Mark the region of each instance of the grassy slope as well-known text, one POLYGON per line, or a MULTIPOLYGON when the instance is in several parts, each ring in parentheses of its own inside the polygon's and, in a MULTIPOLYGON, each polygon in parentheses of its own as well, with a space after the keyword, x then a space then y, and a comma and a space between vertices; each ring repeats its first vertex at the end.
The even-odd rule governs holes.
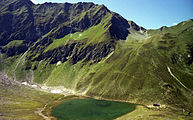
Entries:
POLYGON ((65 87, 74 89, 80 92, 85 92, 89 95, 95 95, 109 98, 120 99, 125 99, 140 103, 151 104, 155 102, 163 104, 168 104, 175 105, 179 107, 184 108, 191 109, 192 103, 192 98, 187 90, 176 80, 172 77, 168 71, 167 67, 168 65, 175 76, 187 87, 192 90, 193 86, 193 82, 191 78, 193 77, 191 71, 192 67, 184 64, 172 64, 171 57, 172 53, 178 52, 187 53, 186 43, 192 42, 192 32, 186 32, 181 32, 192 26, 192 21, 182 29, 175 32, 176 28, 171 28, 166 32, 161 33, 157 34, 151 34, 152 37, 148 39, 138 41, 129 39, 125 41, 119 41, 114 52, 102 61, 98 63, 90 65, 88 62, 86 65, 81 62, 73 65, 68 62, 66 62, 59 66, 54 68, 54 69, 46 81, 46 84, 52 86, 62 85, 65 87), (171 32, 171 34, 167 35, 168 32, 171 32))
POLYGON ((168 28, 162 31, 155 34, 154 31, 150 31, 150 34, 155 35, 162 34, 162 40, 158 41, 158 47, 166 48, 166 49, 161 51, 169 58, 171 58, 172 54, 174 53, 179 55, 180 57, 180 61, 179 59, 178 64, 175 64, 173 70, 174 73, 184 85, 193 90, 193 71, 193 64, 188 65, 184 63, 188 62, 184 59, 187 59, 189 54, 191 54, 189 50, 187 45, 193 45, 193 23, 190 19, 189 21, 187 21, 180 23, 177 25, 170 28, 168 28), (171 34, 168 34, 169 33, 171 34))
MULTIPOLYGON (((164 109, 149 109, 143 106, 136 106, 136 109, 130 113, 129 113, 118 118, 115 120, 141 120, 139 119, 146 120, 156 120, 154 119, 161 120, 185 120, 183 119, 187 120, 191 120, 192 118, 192 117, 184 115, 183 115, 184 113, 179 115, 179 114, 174 113, 173 111, 169 111, 164 109)), ((187 114, 186 112, 185 114, 187 114)))
POLYGON ((54 40, 53 43, 48 46, 44 51, 45 52, 49 51, 50 50, 54 50, 52 49, 56 48, 66 45, 68 43, 73 41, 74 40, 80 40, 78 41, 86 39, 90 40, 88 42, 87 40, 87 45, 89 44, 93 44, 102 42, 103 41, 107 38, 105 34, 105 32, 109 29, 107 28, 104 29, 104 25, 100 24, 96 26, 94 26, 83 32, 77 32, 73 34, 69 34, 62 38, 54 40))
POLYGON ((109 37, 108 30, 109 26, 111 25, 105 22, 108 21, 112 18, 112 14, 108 13, 105 17, 105 21, 104 18, 99 25, 93 26, 86 30, 82 32, 78 32, 70 34, 67 35, 62 38, 58 39, 56 39, 43 51, 46 52, 65 45, 68 44, 72 43, 74 41, 79 41, 83 40, 83 43, 85 39, 88 40, 84 46, 84 47, 90 44, 94 44, 102 42, 107 40, 110 39, 109 37))
POLYGON ((15 85, 11 85, 7 86, 0 84, 0 109, 1 119, 12 119, 19 120, 23 119, 28 120, 40 120, 43 118, 34 112, 38 110, 38 108, 43 108, 46 103, 49 103, 53 101, 58 99, 61 96, 45 93, 46 92, 37 91, 33 89, 21 86, 15 85))
MULTIPOLYGON (((34 112, 39 110, 37 109, 39 108, 43 108, 45 104, 50 103, 57 100, 57 99, 61 97, 61 95, 56 95, 47 93, 40 91, 27 87, 10 82, 6 82, 7 79, 1 76, 2 73, 0 73, 0 115, 0 119, 9 119, 19 120, 23 119, 28 120, 43 120, 43 118, 36 113, 34 112)), ((1 55, 0 60, 0 71, 4 71, 3 70, 7 71, 8 75, 13 77, 13 71, 18 60, 19 60, 20 56, 11 57, 5 61, 2 57, 1 55)), ((16 73, 16 77, 17 81, 25 79, 26 73, 29 71, 24 71, 22 67, 23 63, 23 59, 22 61, 18 66, 15 72, 16 73)), ((38 68, 41 69, 43 68, 38 68)))
MULTIPOLYGON (((90 62, 86 63, 81 61, 74 65, 73 65, 68 61, 59 66, 53 65, 49 65, 47 61, 36 62, 31 64, 37 64, 37 70, 34 71, 35 75, 35 82, 44 83, 49 86, 62 86, 76 90, 78 92, 82 92, 92 96, 99 96, 107 98, 120 99, 124 99, 139 103, 146 104, 158 103, 172 105, 189 110, 192 110, 193 103, 191 94, 174 78, 169 74, 167 67, 168 65, 171 69, 172 73, 187 87, 191 90, 193 88, 192 73, 192 65, 188 66, 183 61, 179 64, 172 64, 171 57, 173 53, 183 54, 188 52, 186 47, 186 43, 192 43, 192 22, 190 21, 183 25, 183 27, 178 25, 167 29, 163 31, 155 30, 157 31, 149 31, 151 38, 143 40, 137 40, 128 37, 128 39, 124 41, 118 41, 114 52, 105 58, 101 62, 90 65, 90 62)), ((88 38, 88 42, 95 43, 105 31, 101 32, 101 23, 98 26, 90 28, 82 33, 82 38, 88 38), (92 34, 95 30, 100 32, 97 32, 96 39, 92 39, 92 34)), ((64 38, 56 40, 46 49, 46 51, 65 45, 69 38, 69 36, 65 36, 64 38)), ((80 40, 79 37, 80 33, 74 33, 71 37, 75 40, 80 40)))

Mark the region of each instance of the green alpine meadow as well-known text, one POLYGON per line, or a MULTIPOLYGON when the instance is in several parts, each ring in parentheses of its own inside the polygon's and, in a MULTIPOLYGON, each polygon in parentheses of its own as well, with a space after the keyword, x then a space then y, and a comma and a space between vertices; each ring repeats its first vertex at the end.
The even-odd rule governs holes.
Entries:
POLYGON ((105 5, 97 4, 91 2, 63 3, 56 3, 46 2, 42 4, 35 4, 29 0, 1 0, 0 3, 0 120, 94 120, 152 120, 156 119, 165 120, 193 120, 193 19, 186 20, 170 27, 164 26, 158 29, 146 29, 133 21, 128 20, 117 13, 110 10, 105 5))

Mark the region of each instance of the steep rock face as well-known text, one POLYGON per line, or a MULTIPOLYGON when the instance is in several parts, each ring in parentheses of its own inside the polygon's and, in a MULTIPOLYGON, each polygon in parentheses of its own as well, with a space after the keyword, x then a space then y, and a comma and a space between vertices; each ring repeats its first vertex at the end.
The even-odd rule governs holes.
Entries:
MULTIPOLYGON (((31 48, 30 52, 33 54, 29 55, 29 60, 38 54, 41 54, 37 58, 33 59, 39 61, 45 59, 51 59, 50 63, 55 63, 60 60, 64 62, 66 58, 70 56, 70 61, 74 64, 81 60, 86 59, 85 61, 90 61, 98 62, 110 53, 111 53, 115 45, 114 40, 125 39, 129 33, 128 29, 130 26, 124 18, 117 14, 110 11, 103 5, 99 6, 92 3, 85 3, 69 4, 71 3, 60 4, 47 3, 35 6, 35 11, 34 13, 36 22, 40 18, 42 18, 40 23, 45 24, 42 26, 49 26, 42 29, 38 24, 39 35, 43 34, 47 33, 47 34, 40 38, 38 42, 31 48), (64 49, 61 51, 66 51, 60 54, 56 55, 50 55, 56 52, 56 49, 47 53, 42 52, 53 42, 53 39, 58 39, 64 37, 65 35, 72 34, 78 32, 82 32, 94 26, 100 24, 105 25, 102 29, 106 29, 103 35, 98 37, 107 36, 111 36, 104 41, 98 43, 90 44, 90 45, 85 43, 91 39, 84 39, 79 42, 75 41, 69 44, 76 44, 75 48, 61 47, 57 49, 57 50, 64 49), (51 13, 47 13, 47 11, 53 10, 55 6, 58 14, 55 18, 50 17, 49 21, 49 15, 54 16, 55 12, 51 13), (48 19, 45 23, 43 19, 45 16, 36 16, 40 12, 45 13, 46 16, 48 16, 48 19), (46 30, 50 32, 48 33, 46 31, 46 30), (82 48, 79 50, 80 46, 82 48), (44 31, 45 33, 40 32, 44 31)), ((99 31, 101 30, 96 30, 99 31)))
POLYGON ((0 46, 5 45, 11 41, 14 40, 26 40, 26 42, 32 42, 37 38, 34 33, 35 33, 35 29, 33 23, 34 20, 33 15, 33 8, 32 10, 33 3, 29 0, 12 0, 14 1, 7 0, 9 1, 4 0, 0 2, 2 2, 3 4, 3 6, 0 11, 0 22, 1 26, 0 31, 0 46), (5 2, 5 4, 3 3, 5 2))
POLYGON ((7 57, 12 57, 10 56, 18 55, 22 53, 24 52, 22 51, 26 51, 28 49, 27 46, 23 45, 18 45, 20 46, 14 46, 6 48, 5 47, 2 51, 2 53, 6 53, 7 57))
MULTIPOLYGON (((72 64, 76 64, 79 61, 84 60, 85 62, 92 61, 92 63, 95 63, 100 61, 110 53, 114 50, 114 45, 113 43, 109 44, 101 43, 93 45, 86 46, 84 49, 84 47, 80 47, 84 45, 84 43, 71 43, 73 44, 68 44, 62 47, 59 47, 47 52, 43 53, 36 58, 32 59, 32 61, 50 60, 50 64, 54 64, 58 62, 59 61, 63 62, 62 63, 67 61, 67 60, 71 61, 72 64)), ((28 58, 31 59, 31 56, 28 58)))
MULTIPOLYGON (((4 0, 0 3, 5 7, 1 8, 0 21, 0 25, 3 25, 0 29, 0 46, 5 46, 11 41, 18 40, 24 40, 24 45, 32 50, 34 56, 37 53, 43 55, 36 60, 41 60, 45 58, 43 51, 48 45, 52 43, 53 39, 58 39, 63 37, 71 33, 82 32, 93 26, 95 26, 101 23, 106 24, 104 28, 109 29, 105 32, 110 33, 110 39, 125 39, 129 33, 128 29, 130 26, 126 20, 118 14, 114 13, 109 10, 103 5, 96 5, 92 3, 84 3, 80 2, 75 4, 65 3, 47 3, 34 5, 30 0, 20 0, 8 1, 4 0), (33 48, 30 46, 35 43, 33 48), (37 44, 35 42, 38 40, 37 44)), ((81 56, 74 55, 73 59, 73 63, 83 59, 82 57, 90 56, 88 51, 85 55, 78 54, 81 56)), ((95 45, 89 45, 80 51, 86 51, 90 50, 90 46, 93 50, 95 45)), ((15 48, 22 51, 18 53, 25 53, 26 49, 15 48)), ((14 56, 17 52, 13 52, 6 56, 14 56)), ((5 49, 1 47, 3 53, 7 53, 5 49)), ((105 57, 101 53, 101 56, 96 55, 100 58, 105 57)), ((111 47, 107 48, 108 50, 102 52, 110 51, 111 47)), ((106 46, 101 43, 100 46, 106 46)), ((66 59, 60 56, 61 59, 66 59)), ((109 52, 105 53, 106 56, 109 52)), ((85 44, 85 42, 81 43, 81 44, 85 44)), ((79 45, 80 43, 74 43, 79 45)), ((56 59, 55 57, 50 59, 56 59)), ((93 61, 98 61, 97 59, 93 61)), ((72 53, 72 51, 69 52, 72 53)))
POLYGON ((110 31, 111 35, 115 37, 116 38, 120 39, 124 39, 125 40, 129 33, 128 29, 130 28, 130 25, 129 25, 127 20, 126 20, 122 17, 119 15, 115 13, 114 14, 111 20, 112 25, 110 27, 110 31))
POLYGON ((41 36, 44 35, 53 29, 55 31, 53 35, 54 37, 55 35, 57 39, 58 38, 62 37, 71 32, 75 32, 86 29, 95 24, 90 25, 89 23, 91 22, 87 21, 86 17, 84 17, 83 16, 82 21, 75 21, 80 19, 77 18, 81 17, 82 13, 87 11, 93 7, 95 6, 96 7, 93 3, 80 3, 74 4, 66 3, 62 4, 52 3, 43 3, 45 4, 36 5, 32 8, 34 8, 34 15, 37 33, 41 36))

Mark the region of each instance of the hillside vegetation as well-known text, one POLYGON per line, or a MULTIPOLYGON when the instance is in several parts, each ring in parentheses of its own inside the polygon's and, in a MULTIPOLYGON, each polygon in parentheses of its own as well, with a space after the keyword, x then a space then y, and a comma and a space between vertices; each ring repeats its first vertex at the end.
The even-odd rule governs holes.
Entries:
POLYGON ((4 0, 1 2, 5 7, 1 8, 0 16, 5 19, 0 19, 0 25, 9 25, 0 28, 0 36, 2 57, 0 66, 1 70, 5 70, 8 75, 16 80, 32 82, 49 86, 62 86, 73 90, 77 93, 105 98, 124 100, 147 105, 155 103, 177 107, 186 111, 193 112, 193 38, 193 20, 184 21, 175 26, 169 27, 165 27, 155 30, 147 30, 139 26, 132 21, 128 21, 116 13, 109 10, 103 5, 96 5, 92 3, 78 3, 74 4, 66 3, 47 3, 35 5, 28 0, 13 0, 11 3, 4 0), (20 17, 20 15, 27 19, 15 21, 10 21, 10 24, 4 24, 9 17, 20 17), (13 31, 8 31, 7 27, 11 27, 13 31), (16 27, 21 24, 21 27, 16 27))

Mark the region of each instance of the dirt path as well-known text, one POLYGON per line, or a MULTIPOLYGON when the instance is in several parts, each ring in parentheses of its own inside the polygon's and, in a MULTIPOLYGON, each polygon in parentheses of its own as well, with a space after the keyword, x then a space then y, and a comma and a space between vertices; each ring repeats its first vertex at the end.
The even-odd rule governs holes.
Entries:
POLYGON ((173 78, 179 83, 181 84, 179 85, 181 85, 187 90, 193 93, 193 91, 192 91, 183 84, 172 72, 170 68, 167 66, 168 71, 173 78))
POLYGON ((52 119, 46 116, 42 113, 45 109, 49 103, 46 103, 43 108, 38 108, 38 110, 34 112, 43 118, 45 120, 50 120, 52 119))

